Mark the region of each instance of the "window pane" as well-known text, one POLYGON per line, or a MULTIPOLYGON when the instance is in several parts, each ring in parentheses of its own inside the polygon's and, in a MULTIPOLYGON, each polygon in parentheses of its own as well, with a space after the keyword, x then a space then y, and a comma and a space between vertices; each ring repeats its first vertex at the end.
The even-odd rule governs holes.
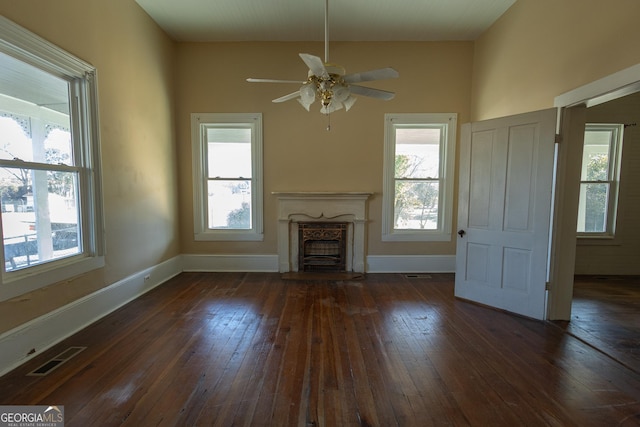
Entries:
POLYGON ((394 221, 394 229, 419 229, 434 230, 438 229, 438 213, 439 191, 439 182, 434 182, 396 181, 395 192, 394 221))
POLYGON ((581 181, 588 181, 609 180, 609 161, 610 147, 612 135, 612 131, 586 131, 585 136, 582 166, 581 181))
POLYGON ((45 163, 50 164, 62 164, 70 166, 74 166, 74 160, 72 154, 72 150, 71 133, 67 130, 59 128, 48 128, 48 133, 44 142, 45 150, 45 163))
POLYGON ((77 191, 77 174, 68 172, 39 171, 24 169, 0 168, 0 188, 2 212, 3 241, 5 253, 5 271, 11 271, 81 253, 81 245, 77 191))
MULTIPOLYGON (((71 142, 71 135, 69 131, 61 128, 55 128, 51 125, 39 123, 38 130, 35 129, 36 124, 26 119, 7 115, 0 118, 0 158, 7 160, 18 159, 24 161, 52 164, 58 164, 73 165, 71 142), (36 137, 30 138, 30 134, 40 135, 40 140, 36 137)), ((0 110, 2 107, 2 98, 0 94, 0 110)))
POLYGON ((251 182, 247 180, 210 180, 208 183, 208 229, 251 229, 251 182))
POLYGON ((396 128, 395 169, 395 178, 439 178, 439 166, 441 132, 441 128, 396 128))
POLYGON ((64 163, 69 165, 72 159, 71 152, 69 105, 69 82, 0 52, 0 66, 3 70, 4 80, 0 97, 0 158, 5 159, 17 158, 24 161, 54 164, 64 163), (29 111, 29 117, 11 113, 15 111, 29 111))
POLYGON ((209 178, 219 177, 226 178, 252 178, 251 149, 251 129, 247 128, 207 128, 207 134, 208 148, 207 146, 208 174, 209 178))
POLYGON ((607 229, 607 212, 609 185, 608 183, 581 183, 580 200, 578 219, 578 232, 589 232, 604 233, 607 229))

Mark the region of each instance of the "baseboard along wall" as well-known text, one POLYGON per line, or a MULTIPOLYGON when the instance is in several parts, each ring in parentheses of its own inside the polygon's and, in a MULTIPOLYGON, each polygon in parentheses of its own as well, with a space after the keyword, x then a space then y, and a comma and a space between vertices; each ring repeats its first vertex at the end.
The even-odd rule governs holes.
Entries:
MULTIPOLYGON (((0 376, 8 372, 89 325, 182 272, 223 272, 237 271, 260 272, 279 272, 278 255, 213 255, 187 254, 178 256, 152 267, 136 273, 122 280, 17 327, 0 335, 0 376)), ((367 273, 384 273, 455 272, 455 254, 444 256, 367 256, 367 273)))

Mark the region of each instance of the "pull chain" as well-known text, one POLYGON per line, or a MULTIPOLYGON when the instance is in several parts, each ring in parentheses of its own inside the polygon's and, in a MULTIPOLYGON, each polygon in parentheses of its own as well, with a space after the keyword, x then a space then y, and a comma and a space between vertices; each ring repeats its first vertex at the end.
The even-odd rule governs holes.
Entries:
POLYGON ((327 120, 328 120, 327 124, 326 131, 330 131, 331 129, 331 123, 330 116, 331 118, 330 114, 327 114, 327 120))

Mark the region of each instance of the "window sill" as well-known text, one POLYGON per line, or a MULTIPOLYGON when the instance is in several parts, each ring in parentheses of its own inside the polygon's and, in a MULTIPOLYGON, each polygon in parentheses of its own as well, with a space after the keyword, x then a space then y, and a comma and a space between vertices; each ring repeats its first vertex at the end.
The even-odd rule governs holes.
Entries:
POLYGON ((409 242, 413 241, 418 242, 426 242, 447 241, 451 240, 451 233, 444 233, 435 231, 431 232, 428 231, 418 232, 411 230, 412 231, 401 232, 395 231, 397 232, 382 235, 382 242, 409 242))
POLYGON ((607 235, 597 236, 578 235, 576 244, 579 246, 620 246, 621 244, 619 240, 614 236, 607 235))
POLYGON ((44 263, 41 270, 37 267, 16 272, 17 274, 7 273, 3 278, 3 282, 0 288, 0 302, 52 284, 104 267, 105 261, 103 256, 97 256, 93 257, 86 257, 69 263, 65 265, 50 266, 48 269, 44 263))
POLYGON ((248 231, 207 231, 194 234, 194 240, 199 241, 264 241, 264 234, 248 231))

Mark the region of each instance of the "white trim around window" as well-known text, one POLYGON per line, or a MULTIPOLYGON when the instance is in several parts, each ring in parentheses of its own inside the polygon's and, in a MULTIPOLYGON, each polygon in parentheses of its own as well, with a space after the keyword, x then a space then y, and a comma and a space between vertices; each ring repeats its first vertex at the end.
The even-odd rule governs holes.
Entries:
POLYGON ((194 226, 194 240, 199 241, 262 241, 264 237, 263 232, 263 194, 262 113, 191 113, 193 184, 194 226), (250 172, 245 176, 235 176, 221 177, 210 174, 208 168, 212 160, 208 154, 208 132, 215 129, 224 129, 235 130, 242 129, 250 131, 251 151, 250 165, 244 165, 250 172), (211 216, 215 210, 209 191, 209 187, 214 180, 241 180, 249 183, 250 191, 250 219, 247 226, 221 228, 211 224, 211 216))
POLYGON ((615 238, 618 204, 621 162, 624 128, 624 124, 606 123, 602 124, 586 123, 585 130, 579 199, 577 236, 579 240, 593 239, 610 240, 615 238))
MULTIPOLYGON (((3 17, 0 17, 0 52, 14 64, 24 63, 26 67, 38 69, 37 73, 11 75, 15 85, 22 87, 24 82, 34 84, 26 78, 36 75, 47 75, 68 82, 68 101, 71 111, 60 113, 47 111, 47 106, 40 107, 29 99, 19 99, 4 103, 4 117, 17 117, 26 116, 31 120, 44 120, 45 125, 54 127, 59 124, 52 117, 64 116, 72 136, 74 160, 68 164, 47 165, 36 161, 24 162, 24 169, 55 171, 73 174, 77 177, 78 231, 76 235, 78 249, 75 255, 42 261, 13 270, 6 268, 8 262, 4 250, 4 245, 0 245, 4 267, 1 271, 0 301, 8 299, 70 278, 104 266, 104 229, 101 187, 99 124, 96 69, 91 65, 3 17)), ((16 168, 16 159, 7 158, 1 161, 3 168, 16 168)))
POLYGON ((454 178, 457 113, 431 113, 415 114, 385 114, 385 121, 382 229, 382 241, 451 241, 454 189, 454 178), (436 156, 438 156, 436 170, 426 171, 405 177, 396 175, 396 159, 397 137, 404 130, 412 131, 431 130, 440 134, 436 156), (432 208, 427 226, 425 220, 417 221, 417 225, 410 224, 398 225, 396 188, 399 182, 428 186, 437 190, 437 201, 432 208))

